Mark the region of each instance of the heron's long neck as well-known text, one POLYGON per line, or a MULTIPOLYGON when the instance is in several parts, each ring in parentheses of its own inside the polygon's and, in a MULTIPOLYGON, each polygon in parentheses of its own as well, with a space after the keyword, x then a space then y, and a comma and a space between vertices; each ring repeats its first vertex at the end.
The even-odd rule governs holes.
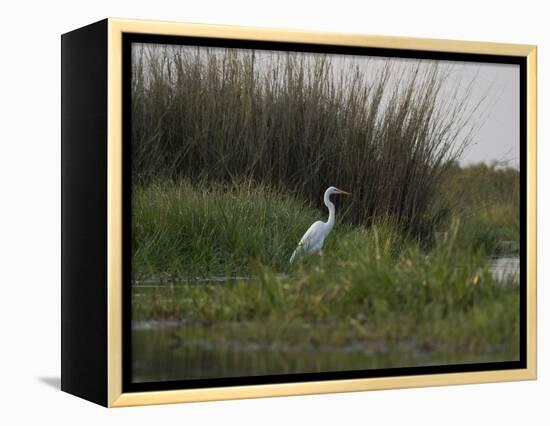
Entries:
POLYGON ((327 207, 329 211, 329 215, 328 220, 326 223, 331 229, 334 225, 335 221, 335 207, 333 203, 331 202, 330 198, 330 194, 328 194, 324 196, 324 202, 327 207))

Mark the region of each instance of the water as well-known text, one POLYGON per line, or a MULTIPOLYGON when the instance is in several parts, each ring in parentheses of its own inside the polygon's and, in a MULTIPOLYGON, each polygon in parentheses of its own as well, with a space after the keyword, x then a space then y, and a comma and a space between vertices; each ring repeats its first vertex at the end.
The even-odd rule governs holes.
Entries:
MULTIPOLYGON (((226 322, 197 324, 184 320, 158 320, 135 322, 132 327, 133 365, 132 377, 135 382, 141 382, 263 375, 355 370, 468 363, 516 360, 514 351, 494 347, 491 352, 474 354, 454 348, 428 348, 419 346, 412 340, 404 341, 391 345, 379 340, 358 339, 339 346, 330 346, 330 337, 315 343, 289 344, 283 335, 278 342, 262 340, 259 324, 226 322)), ((519 258, 511 256, 492 259, 489 268, 496 280, 502 281, 510 278, 519 281, 519 258)), ((166 285, 148 282, 134 287, 134 297, 145 297, 147 287, 166 285)), ((228 281, 218 277, 208 281, 200 280, 196 284, 227 285, 228 281)), ((304 330, 294 330, 295 334, 304 333, 304 330)))
MULTIPOLYGON (((518 256, 503 256, 499 257, 493 258, 489 261, 489 268, 492 273, 494 278, 498 281, 503 281, 507 279, 512 279, 519 282, 519 278, 520 260, 518 256)), ((189 284, 226 284, 229 282, 246 281, 251 280, 251 277, 241 276, 233 277, 216 276, 205 278, 197 277, 187 283, 189 284)), ((148 279, 134 282, 141 287, 156 287, 163 284, 169 284, 172 280, 168 278, 166 279, 148 279)), ((278 274, 279 279, 285 278, 287 274, 278 274)))
POLYGON ((499 348, 487 353, 475 354, 453 350, 435 350, 417 346, 413 341, 404 341, 390 346, 381 341, 358 340, 341 346, 333 346, 323 343, 295 345, 242 339, 239 335, 239 324, 224 323, 204 325, 170 321, 163 323, 155 321, 137 323, 132 332, 133 346, 133 382, 142 382, 285 374, 356 370, 484 362, 507 361, 516 359, 514 352, 499 348))
POLYGON ((512 279, 515 281, 519 282, 520 261, 518 256, 507 256, 506 257, 502 257, 491 259, 489 266, 494 278, 498 281, 503 281, 507 279, 512 279))

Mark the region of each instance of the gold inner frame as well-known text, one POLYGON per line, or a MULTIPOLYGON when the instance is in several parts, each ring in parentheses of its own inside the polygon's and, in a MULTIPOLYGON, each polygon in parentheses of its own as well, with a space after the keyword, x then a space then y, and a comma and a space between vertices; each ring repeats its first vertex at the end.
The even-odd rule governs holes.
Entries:
POLYGON ((115 19, 108 19, 108 202, 108 257, 107 261, 108 279, 108 406, 113 407, 153 404, 220 400, 373 390, 525 380, 536 379, 536 298, 537 250, 536 229, 537 225, 536 176, 537 157, 536 144, 537 119, 536 115, 537 101, 537 53, 536 46, 513 44, 364 35, 281 30, 276 29, 115 19), (502 55, 523 57, 527 59, 527 368, 520 369, 356 379, 224 387, 161 391, 122 393, 122 131, 122 33, 132 33, 288 42, 401 49, 502 55))

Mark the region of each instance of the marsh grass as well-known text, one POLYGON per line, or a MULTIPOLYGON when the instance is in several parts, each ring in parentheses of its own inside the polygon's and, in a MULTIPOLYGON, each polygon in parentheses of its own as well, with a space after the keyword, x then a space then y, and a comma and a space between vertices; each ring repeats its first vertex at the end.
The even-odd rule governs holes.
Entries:
POLYGON ((203 48, 181 46, 155 47, 137 44, 132 52, 132 139, 134 180, 141 185, 158 179, 203 179, 212 182, 231 182, 237 179, 252 179, 272 187, 283 187, 317 207, 321 206, 320 194, 330 185, 336 185, 354 193, 342 216, 343 222, 366 225, 391 216, 406 232, 423 237, 428 236, 447 210, 434 199, 439 178, 449 161, 456 159, 468 145, 481 122, 472 119, 484 104, 484 97, 472 98, 472 81, 448 85, 450 67, 434 63, 413 65, 397 65, 391 62, 366 68, 351 59, 288 52, 274 53, 248 50, 203 48))
MULTIPOLYGON (((465 167, 460 167, 455 164, 448 167, 440 182, 438 195, 449 208, 452 214, 448 216, 460 219, 461 225, 460 239, 466 244, 465 250, 470 246, 484 250, 487 255, 512 254, 517 254, 519 250, 520 220, 520 181, 519 170, 509 167, 503 167, 495 163, 490 165, 482 163, 465 167)), ((450 222, 447 217, 447 227, 450 222)))
POLYGON ((255 264, 268 265, 275 270, 286 271, 291 254, 300 238, 310 224, 322 214, 307 204, 287 193, 250 180, 242 180, 229 185, 211 183, 169 182, 165 181, 149 184, 145 187, 135 187, 133 199, 133 261, 135 278, 158 277, 164 274, 178 279, 200 277, 249 275, 255 264))
POLYGON ((496 283, 487 266, 487 259, 483 252, 464 251, 457 239, 458 225, 451 229, 446 240, 442 241, 427 253, 414 244, 404 241, 390 224, 373 225, 369 230, 341 228, 327 241, 328 247, 323 256, 312 256, 283 274, 273 267, 258 263, 252 265, 252 278, 219 284, 176 282, 162 286, 134 290, 142 296, 133 301, 134 319, 161 319, 184 320, 190 324, 263 324, 252 336, 241 335, 244 340, 303 345, 323 343, 337 346, 359 340, 369 341, 400 342, 408 339, 416 345, 456 351, 482 351, 505 347, 509 351, 517 351, 519 327, 519 295, 517 285, 512 282, 496 283))

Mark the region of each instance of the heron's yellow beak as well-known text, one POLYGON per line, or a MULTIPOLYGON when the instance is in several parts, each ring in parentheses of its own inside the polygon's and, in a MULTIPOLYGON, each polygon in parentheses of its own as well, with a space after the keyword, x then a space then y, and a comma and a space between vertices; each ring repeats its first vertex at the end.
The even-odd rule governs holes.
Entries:
POLYGON ((345 195, 351 195, 350 193, 342 190, 338 188, 336 188, 337 193, 345 195))

